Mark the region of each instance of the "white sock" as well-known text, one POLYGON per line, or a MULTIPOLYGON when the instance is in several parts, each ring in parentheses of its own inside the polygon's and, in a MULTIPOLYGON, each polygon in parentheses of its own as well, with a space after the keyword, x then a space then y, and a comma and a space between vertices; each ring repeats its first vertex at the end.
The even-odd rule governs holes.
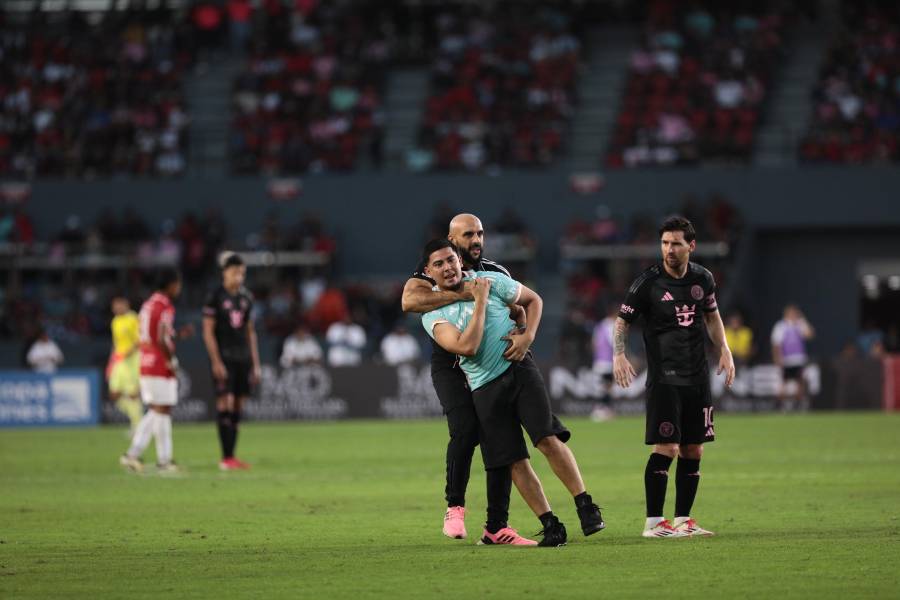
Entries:
POLYGON ((170 415, 159 413, 155 421, 154 434, 156 440, 157 464, 164 465, 170 463, 172 459, 173 446, 172 439, 172 424, 170 415))
POLYGON ((134 433, 131 445, 126 454, 133 458, 139 458, 149 444, 155 428, 155 417, 156 413, 152 410, 148 410, 141 419, 134 433))
POLYGON ((645 530, 651 529, 657 525, 664 520, 664 517, 647 517, 645 524, 645 530))
POLYGON ((676 527, 689 520, 691 518, 688 516, 682 516, 678 517, 675 517, 674 522, 674 526, 676 527))

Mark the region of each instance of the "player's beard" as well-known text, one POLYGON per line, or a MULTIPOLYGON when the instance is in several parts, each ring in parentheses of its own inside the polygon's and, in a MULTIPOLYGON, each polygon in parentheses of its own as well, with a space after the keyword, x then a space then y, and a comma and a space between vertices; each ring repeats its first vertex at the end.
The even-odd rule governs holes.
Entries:
POLYGON ((459 250, 465 264, 470 267, 475 265, 482 256, 483 248, 480 246, 473 246, 478 249, 478 258, 475 258, 471 253, 469 249, 465 249, 461 248, 459 250))

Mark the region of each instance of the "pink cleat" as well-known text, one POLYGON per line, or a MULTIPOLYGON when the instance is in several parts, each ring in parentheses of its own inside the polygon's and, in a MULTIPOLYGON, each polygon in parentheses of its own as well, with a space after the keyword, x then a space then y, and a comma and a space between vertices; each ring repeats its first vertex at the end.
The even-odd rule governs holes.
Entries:
POLYGON ((538 546, 538 541, 528 539, 519 535, 516 530, 509 527, 505 527, 492 535, 486 528, 483 533, 483 537, 479 540, 478 545, 502 545, 525 546, 538 546))
POLYGON ((222 459, 219 463, 219 469, 222 471, 243 470, 247 470, 251 467, 249 464, 232 457, 233 458, 222 459))
POLYGON ((454 539, 463 539, 467 537, 464 520, 465 516, 465 508, 461 506, 453 506, 447 508, 444 520, 443 530, 443 534, 454 539))

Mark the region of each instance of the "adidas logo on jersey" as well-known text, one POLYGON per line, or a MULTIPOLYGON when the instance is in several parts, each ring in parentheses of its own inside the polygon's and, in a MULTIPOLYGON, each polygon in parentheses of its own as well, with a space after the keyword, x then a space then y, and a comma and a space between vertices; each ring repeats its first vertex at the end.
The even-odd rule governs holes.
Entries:
POLYGON ((666 291, 664 295, 662 296, 661 301, 665 302, 666 301, 674 301, 674 299, 672 295, 671 295, 669 291, 666 291))

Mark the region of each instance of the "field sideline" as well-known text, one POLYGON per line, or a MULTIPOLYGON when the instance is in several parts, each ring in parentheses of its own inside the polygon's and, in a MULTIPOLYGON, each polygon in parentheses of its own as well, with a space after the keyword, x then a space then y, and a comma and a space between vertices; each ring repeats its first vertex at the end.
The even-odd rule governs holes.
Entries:
MULTIPOLYGON (((566 419, 574 434, 572 444, 588 484, 608 523, 607 530, 588 539, 581 536, 572 502, 538 453, 531 456, 554 508, 569 528, 570 545, 557 549, 474 546, 484 517, 484 478, 477 452, 468 500, 470 540, 454 541, 440 535, 446 426, 442 421, 245 424, 240 442, 241 457, 255 465, 248 473, 220 473, 216 470, 217 444, 213 425, 175 425, 175 457, 189 471, 181 478, 127 475, 115 462, 126 445, 122 428, 35 430, 3 430, 0 442, 0 598, 121 597, 499 597, 808 597, 897 597, 900 574, 900 415, 864 414, 717 416, 717 442, 709 446, 694 516, 719 535, 709 539, 647 540, 638 537, 644 518, 642 420, 628 417, 602 424, 566 419)), ((514 491, 510 525, 529 535, 540 527, 514 491)), ((674 476, 666 503, 670 518, 674 504, 674 476)))

